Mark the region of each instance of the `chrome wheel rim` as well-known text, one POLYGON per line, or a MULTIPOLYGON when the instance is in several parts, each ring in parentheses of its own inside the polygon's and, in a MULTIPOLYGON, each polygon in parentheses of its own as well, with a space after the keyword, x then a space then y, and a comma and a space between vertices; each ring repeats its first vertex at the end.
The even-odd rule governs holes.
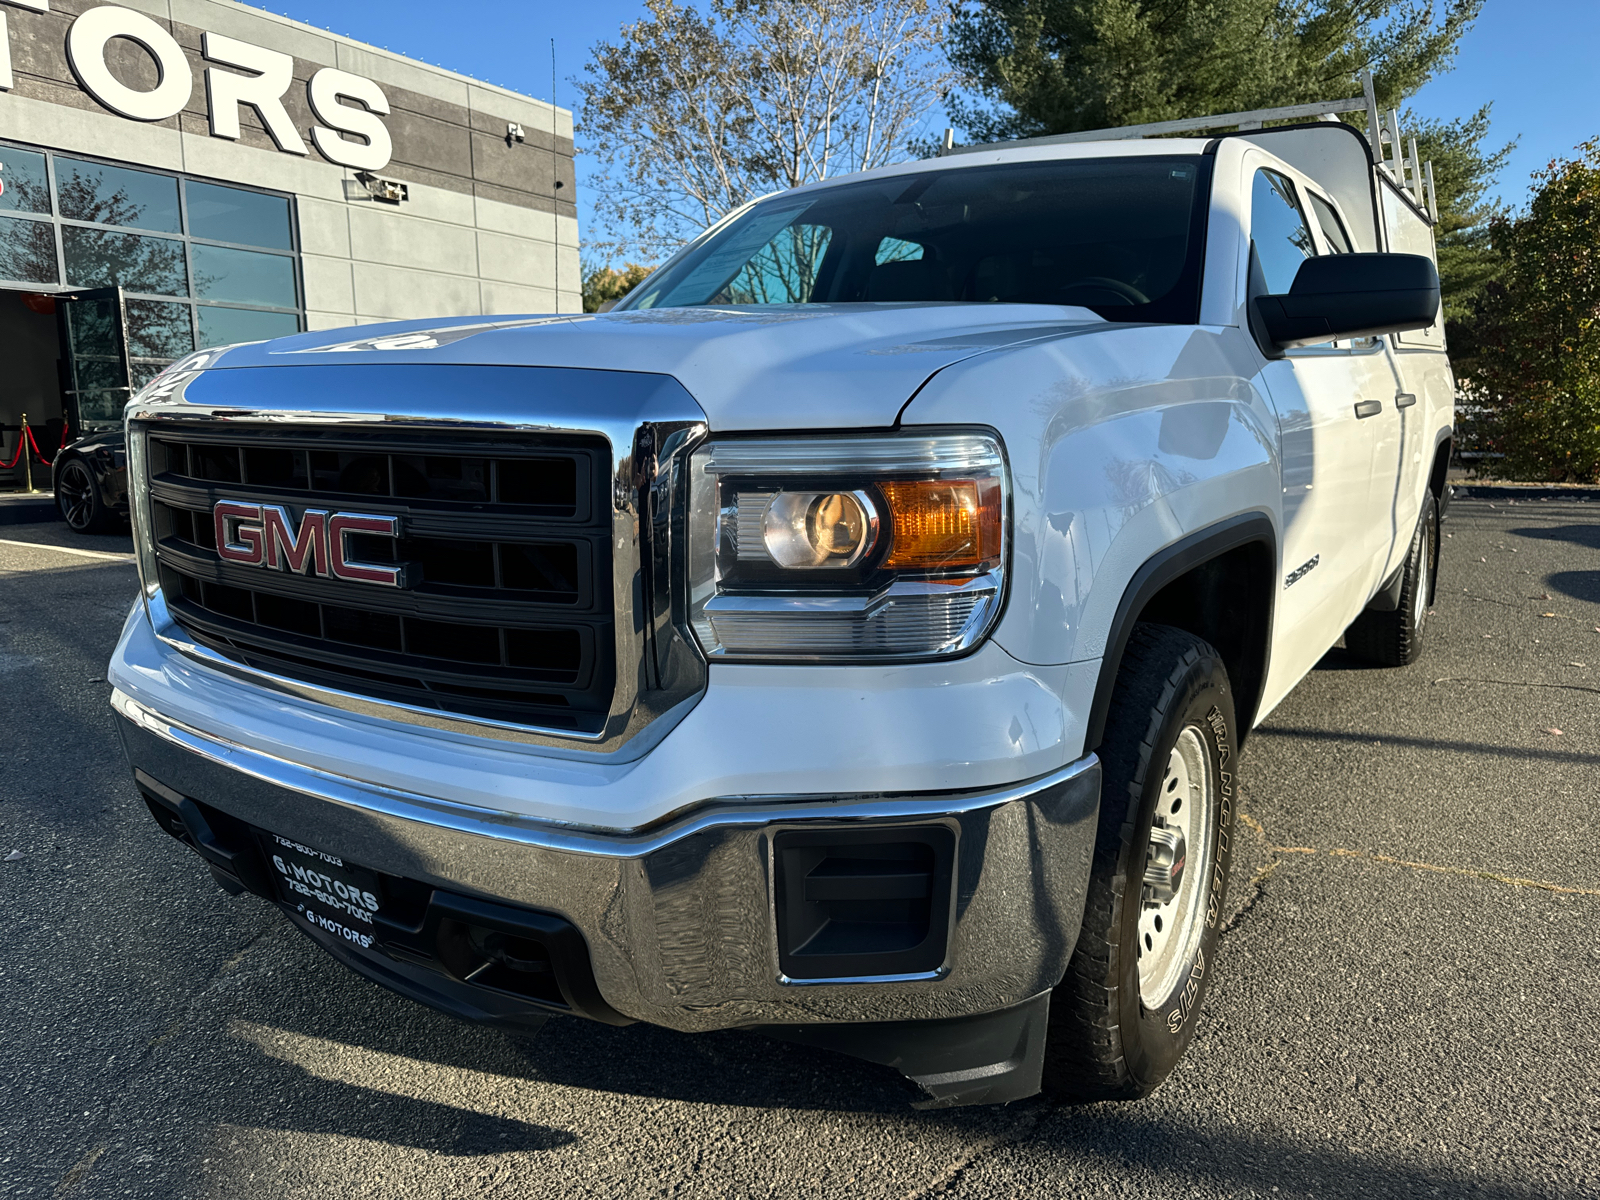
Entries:
MULTIPOLYGON (((1204 932, 1206 884, 1211 875, 1215 849, 1217 786, 1205 738, 1198 725, 1188 725, 1181 731, 1169 755, 1156 806, 1153 829, 1165 831, 1166 840, 1180 833, 1186 850, 1184 866, 1174 894, 1165 899, 1146 881, 1141 882, 1137 956, 1141 1000, 1147 1008, 1164 1006, 1178 988, 1195 955, 1204 932)), ((1153 844, 1146 851, 1147 870, 1157 850, 1153 844)))
POLYGON ((67 523, 76 530, 83 530, 89 523, 93 514, 93 483, 86 468, 80 463, 75 461, 66 465, 56 486, 58 504, 67 523))

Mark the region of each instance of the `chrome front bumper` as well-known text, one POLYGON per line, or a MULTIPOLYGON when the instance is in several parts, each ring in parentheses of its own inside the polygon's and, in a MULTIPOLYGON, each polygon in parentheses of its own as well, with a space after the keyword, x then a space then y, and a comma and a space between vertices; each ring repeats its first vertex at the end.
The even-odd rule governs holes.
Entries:
POLYGON ((553 913, 572 923, 587 942, 595 981, 607 1005, 627 1017, 687 1032, 744 1026, 907 1021, 971 1016, 1019 1006, 1051 989, 1064 974, 1081 922, 1098 817, 1101 766, 1092 754, 1047 776, 995 791, 857 796, 727 797, 639 835, 619 836, 524 819, 381 787, 292 763, 177 724, 118 690, 112 698, 131 765, 166 787, 261 829, 285 835, 370 868, 464 894, 553 913), (947 826, 956 838, 953 915, 945 964, 919 976, 790 981, 780 973, 772 880, 772 837, 783 830, 931 824, 947 826))

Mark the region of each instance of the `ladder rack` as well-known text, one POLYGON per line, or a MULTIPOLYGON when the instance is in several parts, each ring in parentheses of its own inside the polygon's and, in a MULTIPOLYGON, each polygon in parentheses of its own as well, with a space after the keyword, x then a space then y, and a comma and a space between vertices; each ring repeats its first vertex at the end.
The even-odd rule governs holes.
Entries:
POLYGON ((954 130, 947 128, 938 154, 942 156, 1017 148, 1112 140, 1130 140, 1231 128, 1243 132, 1261 130, 1267 122, 1319 120, 1337 123, 1341 114, 1366 111, 1367 121, 1366 139, 1370 147, 1376 171, 1393 183, 1435 225, 1438 221, 1437 195, 1431 161, 1419 164, 1417 142, 1413 136, 1405 146, 1399 133, 1399 112, 1394 109, 1379 113, 1370 72, 1363 71, 1363 96, 1359 97, 1151 123, 962 146, 954 144, 954 130))

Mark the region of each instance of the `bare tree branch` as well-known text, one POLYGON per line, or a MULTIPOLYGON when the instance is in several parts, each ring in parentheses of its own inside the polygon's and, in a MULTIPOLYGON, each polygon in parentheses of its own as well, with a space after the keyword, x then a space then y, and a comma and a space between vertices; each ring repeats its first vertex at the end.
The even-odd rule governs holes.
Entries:
POLYGON ((580 134, 600 160, 596 216, 604 237, 589 244, 603 254, 658 259, 731 210, 767 192, 876 167, 914 155, 908 143, 955 79, 941 52, 950 12, 942 0, 706 0, 706 13, 676 0, 647 0, 648 17, 623 28, 616 42, 595 45, 584 77, 575 81, 584 99, 580 134))

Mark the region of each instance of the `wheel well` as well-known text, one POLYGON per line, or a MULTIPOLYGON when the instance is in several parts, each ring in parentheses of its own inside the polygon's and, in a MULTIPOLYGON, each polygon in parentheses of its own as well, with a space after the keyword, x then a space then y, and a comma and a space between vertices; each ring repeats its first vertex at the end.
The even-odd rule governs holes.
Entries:
POLYGON ((1442 440, 1437 448, 1431 470, 1429 486, 1437 502, 1442 504, 1445 490, 1448 469, 1452 453, 1453 437, 1448 436, 1442 440))
POLYGON ((1128 587, 1108 642, 1087 730, 1085 750, 1095 750, 1103 738, 1106 715, 1126 641, 1136 623, 1147 622, 1173 626, 1208 641, 1222 656, 1234 689, 1237 723, 1236 742, 1242 745, 1252 725, 1265 681, 1269 658, 1276 563, 1275 538, 1267 517, 1253 514, 1181 542, 1145 565, 1128 587))

